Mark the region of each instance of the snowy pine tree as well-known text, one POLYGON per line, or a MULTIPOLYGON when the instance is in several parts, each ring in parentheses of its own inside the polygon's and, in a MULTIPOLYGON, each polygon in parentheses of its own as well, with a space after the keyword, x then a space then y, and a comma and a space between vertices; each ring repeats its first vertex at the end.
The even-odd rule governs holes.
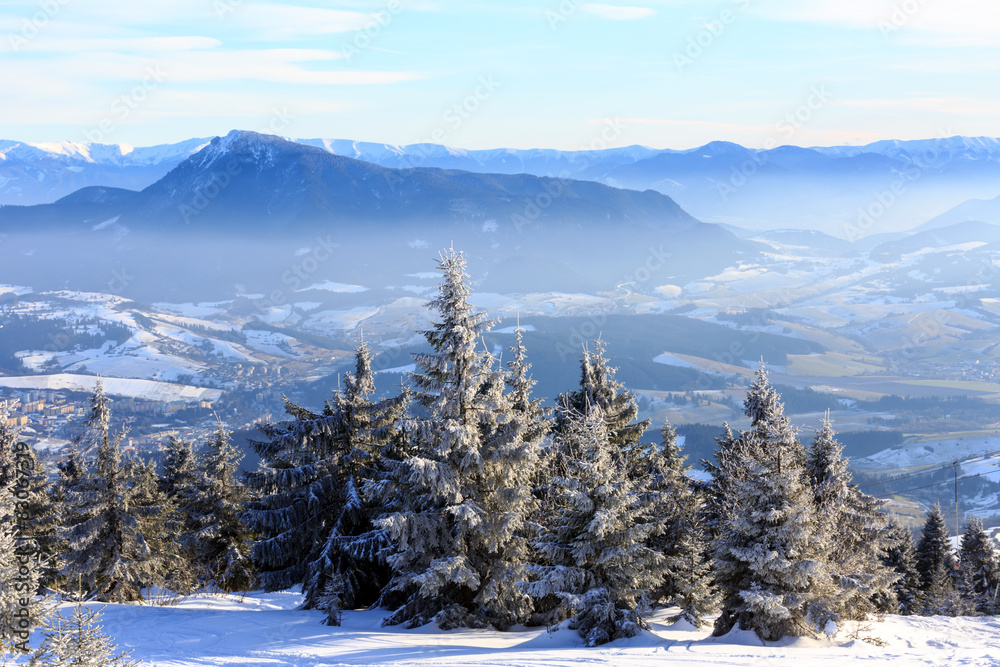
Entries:
POLYGON ((49 492, 52 504, 59 510, 56 517, 57 527, 53 552, 56 556, 54 565, 55 571, 47 580, 47 585, 56 590, 66 590, 67 581, 62 572, 65 565, 61 557, 69 550, 67 537, 71 529, 82 521, 83 517, 77 510, 71 500, 73 492, 82 490, 80 486, 84 480, 86 464, 80 451, 79 437, 72 440, 63 449, 63 459, 56 464, 58 474, 51 484, 49 492))
POLYGON ((634 471, 631 476, 638 481, 645 475, 650 483, 650 493, 656 494, 655 514, 659 527, 648 542, 651 547, 660 551, 666 557, 663 582, 653 591, 653 599, 680 607, 680 614, 671 620, 683 619, 696 627, 704 625, 707 617, 718 609, 718 597, 711 568, 703 494, 696 489, 689 475, 690 467, 685 465, 674 429, 667 422, 661 430, 661 442, 652 444, 639 460, 646 463, 645 467, 634 471))
POLYGON ((994 540, 984 529, 980 517, 970 516, 967 521, 960 547, 958 557, 963 586, 963 594, 974 607, 976 612, 986 615, 996 614, 1000 609, 1000 562, 994 540))
POLYGON ((877 610, 874 599, 877 595, 886 593, 898 576, 883 564, 883 558, 887 545, 887 520, 880 510, 883 503, 852 486, 848 462, 842 455, 843 447, 836 439, 828 416, 815 436, 808 455, 807 468, 814 496, 818 533, 826 537, 829 549, 826 558, 842 591, 834 610, 841 619, 861 620, 877 610))
POLYGON ((722 439, 713 467, 713 509, 717 523, 713 548, 718 582, 723 599, 722 614, 716 623, 715 634, 724 634, 737 624, 745 630, 754 630, 762 640, 775 640, 785 636, 812 635, 824 630, 828 622, 836 618, 836 606, 833 599, 838 591, 825 559, 828 548, 820 535, 805 463, 805 454, 762 365, 743 405, 753 429, 722 439))
POLYGON ((126 466, 121 462, 120 436, 110 434, 110 412, 103 390, 103 383, 98 379, 87 422, 90 442, 97 447, 97 459, 72 490, 67 491, 66 498, 79 522, 64 531, 69 549, 63 556, 63 576, 72 581, 78 581, 86 593, 106 602, 125 602, 141 600, 143 587, 162 583, 163 564, 159 554, 155 553, 143 535, 143 521, 133 513, 134 493, 126 466))
POLYGON ((159 477, 158 486, 167 498, 183 506, 196 477, 196 458, 191 441, 170 436, 167 444, 163 451, 162 464, 163 470, 159 477))
POLYGON ((32 667, 130 667, 140 663, 136 660, 128 660, 129 651, 114 653, 117 647, 112 638, 105 633, 101 625, 102 615, 100 608, 94 609, 86 608, 78 599, 73 608, 72 616, 68 618, 59 613, 54 614, 45 621, 44 639, 29 663, 32 667))
POLYGON ((536 541, 536 548, 545 559, 544 564, 532 566, 532 581, 524 587, 540 602, 556 601, 544 620, 550 623, 572 616, 571 626, 577 629, 591 646, 638 634, 649 611, 648 593, 662 583, 666 559, 663 554, 646 545, 651 536, 660 530, 657 508, 661 504, 659 494, 652 491, 653 479, 637 480, 618 462, 607 420, 601 408, 592 408, 587 415, 577 413, 560 417, 563 428, 557 439, 557 448, 562 459, 562 473, 549 481, 547 516, 536 541))
POLYGON ((969 605, 963 600, 955 585, 957 562, 950 546, 948 532, 939 503, 935 504, 929 511, 916 548, 916 566, 920 579, 920 588, 923 598, 922 615, 941 615, 956 616, 965 614, 969 609, 969 605))
POLYGON ((615 380, 616 369, 611 366, 605 355, 605 346, 602 340, 595 340, 595 352, 584 351, 581 361, 581 377, 579 389, 560 395, 555 402, 561 409, 557 412, 556 431, 560 432, 566 428, 569 415, 580 413, 586 416, 598 408, 606 420, 610 441, 623 452, 631 449, 637 443, 650 425, 650 420, 632 422, 637 418, 638 410, 633 393, 624 390, 624 384, 615 380))
POLYGON ((507 404, 510 415, 523 425, 524 432, 521 438, 526 441, 539 442, 550 432, 553 426, 548 410, 542 406, 542 400, 532 397, 532 391, 536 383, 530 375, 531 365, 527 360, 527 354, 523 341, 523 330, 518 326, 515 330, 515 345, 509 348, 513 355, 513 359, 507 363, 507 373, 505 380, 508 390, 507 404))
POLYGON ((38 587, 38 564, 35 542, 19 530, 26 517, 22 516, 25 498, 19 499, 17 495, 19 479, 23 479, 19 472, 19 457, 23 455, 28 446, 17 442, 17 431, 7 423, 6 408, 0 408, 0 652, 14 654, 24 652, 27 647, 28 632, 41 621, 42 611, 40 604, 33 599, 38 587))
POLYGON ((245 591, 253 587, 255 575, 250 556, 251 536, 241 517, 248 499, 247 490, 237 476, 239 464, 243 456, 233 445, 229 434, 220 421, 197 465, 192 467, 192 482, 187 496, 189 520, 192 531, 192 554, 197 564, 197 570, 203 574, 202 584, 209 583, 226 592, 245 591))
POLYGON ((424 335, 434 352, 413 355, 418 370, 411 375, 416 400, 429 416, 405 421, 403 427, 416 452, 396 468, 393 480, 400 493, 396 507, 378 521, 393 543, 388 558, 394 576, 383 600, 387 606, 398 607, 386 623, 413 626, 435 621, 442 627, 506 627, 528 619, 532 603, 517 585, 523 580, 529 548, 526 519, 535 504, 530 485, 538 457, 540 435, 535 420, 511 410, 511 397, 504 393, 505 380, 488 351, 478 349, 478 339, 493 324, 470 304, 464 256, 451 250, 438 261, 443 275, 439 296, 429 304, 441 319, 424 335))
POLYGON ((897 574, 897 579, 889 591, 877 593, 874 601, 879 612, 887 613, 898 613, 904 615, 920 614, 922 610, 922 593, 920 589, 920 577, 916 567, 916 549, 911 530, 899 523, 898 519, 890 518, 886 533, 886 547, 883 557, 883 564, 897 574))
MULTIPOLYGON (((384 533, 375 529, 372 522, 380 508, 374 497, 383 480, 385 460, 396 443, 396 424, 406 407, 408 396, 405 392, 394 398, 373 401, 374 383, 370 349, 363 343, 355 353, 355 372, 345 374, 343 391, 338 391, 319 414, 286 401, 286 410, 294 419, 259 427, 269 440, 251 443, 268 468, 248 478, 248 486, 261 495, 244 514, 250 528, 263 536, 252 548, 260 582, 267 590, 281 590, 301 582, 308 609, 333 600, 327 593, 329 580, 343 587, 339 602, 351 608, 374 603, 387 580, 387 570, 380 553, 386 546, 384 533)), ((327 608, 330 622, 336 623, 340 610, 327 608)))
POLYGON ((125 462, 126 477, 129 481, 130 511, 139 520, 141 533, 150 551, 156 557, 150 562, 153 578, 149 580, 173 592, 186 594, 194 590, 196 582, 191 560, 183 545, 184 523, 179 503, 171 499, 162 491, 155 463, 150 460, 132 458, 125 462))
POLYGON ((19 467, 21 474, 13 489, 19 505, 20 514, 17 521, 23 548, 28 548, 35 554, 37 561, 39 585, 43 587, 53 587, 60 568, 59 555, 62 551, 62 543, 59 537, 60 527, 60 510, 51 497, 47 474, 41 461, 33 448, 25 443, 16 443, 16 454, 20 459, 19 467))

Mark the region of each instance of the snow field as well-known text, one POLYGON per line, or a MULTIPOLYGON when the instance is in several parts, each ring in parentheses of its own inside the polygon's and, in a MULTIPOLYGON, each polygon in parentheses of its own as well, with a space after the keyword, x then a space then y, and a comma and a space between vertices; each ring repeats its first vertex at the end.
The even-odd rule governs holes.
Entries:
MULTIPOLYGON (((175 606, 105 605, 103 630, 114 637, 120 649, 133 649, 132 657, 154 667, 249 665, 276 667, 390 666, 513 667, 604 665, 635 667, 652 665, 805 667, 877 664, 934 666, 947 665, 979 666, 1000 665, 1000 618, 888 617, 857 633, 862 637, 877 637, 888 643, 882 648, 851 637, 858 625, 850 623, 831 639, 786 639, 764 645, 753 633, 736 630, 724 637, 710 637, 710 629, 696 630, 683 622, 668 623, 669 610, 658 610, 650 620, 651 629, 632 639, 615 641, 598 648, 586 648, 577 632, 563 626, 552 632, 545 628, 517 628, 511 631, 473 630, 442 631, 431 625, 411 630, 381 626, 386 610, 345 611, 341 628, 321 625, 322 612, 297 610, 302 598, 296 589, 274 593, 254 592, 242 599, 236 595, 199 595, 182 598, 175 606)), ((31 645, 41 640, 36 632, 31 645)))

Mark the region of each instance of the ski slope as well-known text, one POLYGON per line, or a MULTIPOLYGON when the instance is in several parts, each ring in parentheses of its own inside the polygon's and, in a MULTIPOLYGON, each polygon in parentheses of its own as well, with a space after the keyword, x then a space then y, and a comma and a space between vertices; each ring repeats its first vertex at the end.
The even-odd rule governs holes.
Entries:
POLYGON ((104 605, 104 630, 116 638, 120 649, 133 649, 132 657, 159 667, 247 665, 274 667, 327 667, 341 665, 516 667, 602 665, 626 667, 677 665, 800 667, 886 664, 893 665, 1000 665, 1000 618, 887 617, 860 634, 882 638, 888 645, 882 648, 848 636, 858 627, 851 623, 831 639, 789 639, 765 645, 752 633, 736 631, 717 639, 682 623, 670 625, 663 610, 651 618, 651 630, 633 639, 616 641, 599 648, 585 648, 576 632, 564 627, 551 632, 544 628, 522 628, 504 633, 486 630, 456 630, 444 632, 432 626, 410 630, 380 625, 384 610, 345 612, 341 628, 321 625, 322 612, 297 610, 302 595, 292 591, 270 593, 253 592, 241 600, 239 596, 190 596, 171 606, 104 605))

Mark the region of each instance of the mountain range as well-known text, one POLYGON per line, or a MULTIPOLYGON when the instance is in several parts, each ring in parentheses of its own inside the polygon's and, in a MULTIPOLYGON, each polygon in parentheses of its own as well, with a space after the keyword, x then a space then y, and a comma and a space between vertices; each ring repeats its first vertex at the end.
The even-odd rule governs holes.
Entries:
POLYGON ((52 203, 29 206, 8 205, 0 208, 0 233, 5 233, 5 281, 28 280, 32 284, 90 286, 116 264, 139 276, 129 287, 163 285, 157 276, 172 275, 176 283, 225 284, 227 291, 252 264, 254 277, 268 276, 259 289, 272 285, 301 254, 317 244, 351 249, 337 260, 340 270, 381 284, 384 271, 425 270, 427 249, 454 245, 489 259, 491 285, 508 290, 527 289, 529 280, 546 282, 561 289, 610 289, 666 240, 686 251, 675 256, 664 279, 734 262, 737 253, 752 253, 760 246, 714 225, 700 222, 659 192, 620 189, 592 181, 513 174, 485 174, 429 167, 397 169, 332 154, 325 149, 252 132, 234 131, 203 146, 141 191, 105 186, 86 186, 52 203), (179 271, 171 268, 194 259, 196 268, 179 271))
MULTIPOLYGON (((434 144, 392 145, 336 139, 296 139, 292 141, 336 155, 394 169, 431 168, 466 171, 479 174, 528 175, 595 181, 617 187, 641 190, 651 189, 667 195, 698 219, 709 222, 725 222, 754 229, 807 228, 850 239, 875 233, 911 229, 971 199, 991 199, 1000 195, 1000 141, 992 138, 951 137, 916 141, 880 141, 864 146, 747 148, 727 142, 714 142, 690 150, 659 150, 641 146, 579 151, 532 149, 465 150, 434 144)), ((80 188, 95 185, 142 191, 210 143, 210 139, 191 139, 180 143, 146 148, 102 144, 0 142, 0 204, 49 204, 80 188)))

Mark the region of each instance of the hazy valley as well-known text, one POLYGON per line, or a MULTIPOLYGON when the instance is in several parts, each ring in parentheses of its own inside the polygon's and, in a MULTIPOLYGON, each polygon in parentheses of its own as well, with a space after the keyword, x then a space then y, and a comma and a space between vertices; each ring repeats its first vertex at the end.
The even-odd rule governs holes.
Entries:
MULTIPOLYGON (((806 438, 829 409, 859 472, 905 474, 1000 450, 1000 345, 999 221, 990 202, 962 204, 944 216, 928 215, 929 198, 943 211, 992 183, 999 153, 995 142, 957 138, 935 144, 883 142, 867 152, 838 149, 765 151, 760 175, 746 184, 747 192, 773 182, 790 196, 767 195, 779 212, 799 197, 826 208, 837 182, 823 180, 837 168, 866 181, 855 193, 896 178, 931 148, 951 151, 928 178, 912 179, 873 227, 835 236, 816 230, 804 213, 800 229, 760 230, 701 222, 689 213, 734 163, 718 143, 702 152, 653 152, 638 147, 578 155, 549 151, 464 151, 323 141, 288 142, 274 137, 237 132, 211 142, 194 140, 131 159, 125 149, 60 149, 28 165, 24 145, 7 150, 6 167, 21 155, 21 181, 7 173, 0 219, 4 273, 0 305, 2 386, 84 390, 80 374, 164 382, 109 388, 114 395, 190 401, 195 420, 135 418, 134 439, 148 448, 176 429, 211 428, 210 406, 235 426, 280 417, 283 394, 302 404, 322 405, 361 338, 373 345, 382 390, 398 385, 431 320, 424 304, 437 288, 437 251, 452 245, 467 252, 476 305, 502 320, 483 343, 504 355, 516 323, 526 328, 525 340, 540 394, 550 400, 577 382, 579 353, 601 336, 622 380, 638 395, 643 415, 685 428, 692 462, 710 454, 723 421, 743 426, 741 399, 751 372, 763 358, 806 438), (637 188, 656 184, 637 177, 657 164, 657 178, 684 173, 688 183, 645 193, 575 180, 586 177, 637 188), (36 183, 53 183, 48 204, 13 205, 32 173, 36 183), (70 193, 75 159, 119 174, 93 175, 86 188, 70 193), (883 221, 923 205, 925 218, 910 217, 909 231, 875 235, 883 221), (778 169, 793 153, 819 171, 778 169), (963 170, 974 173, 961 190, 950 189, 963 170), (716 164, 715 171, 693 169, 690 161, 716 164)), ((990 515, 1000 510, 992 477, 963 481, 963 508, 990 515)), ((912 480, 882 490, 923 501, 949 497, 947 485, 911 494, 912 480)), ((991 470, 992 459, 963 466, 962 472, 991 470)), ((710 219, 724 217, 719 197, 710 219)), ((787 221, 780 212, 766 227, 787 221)))

